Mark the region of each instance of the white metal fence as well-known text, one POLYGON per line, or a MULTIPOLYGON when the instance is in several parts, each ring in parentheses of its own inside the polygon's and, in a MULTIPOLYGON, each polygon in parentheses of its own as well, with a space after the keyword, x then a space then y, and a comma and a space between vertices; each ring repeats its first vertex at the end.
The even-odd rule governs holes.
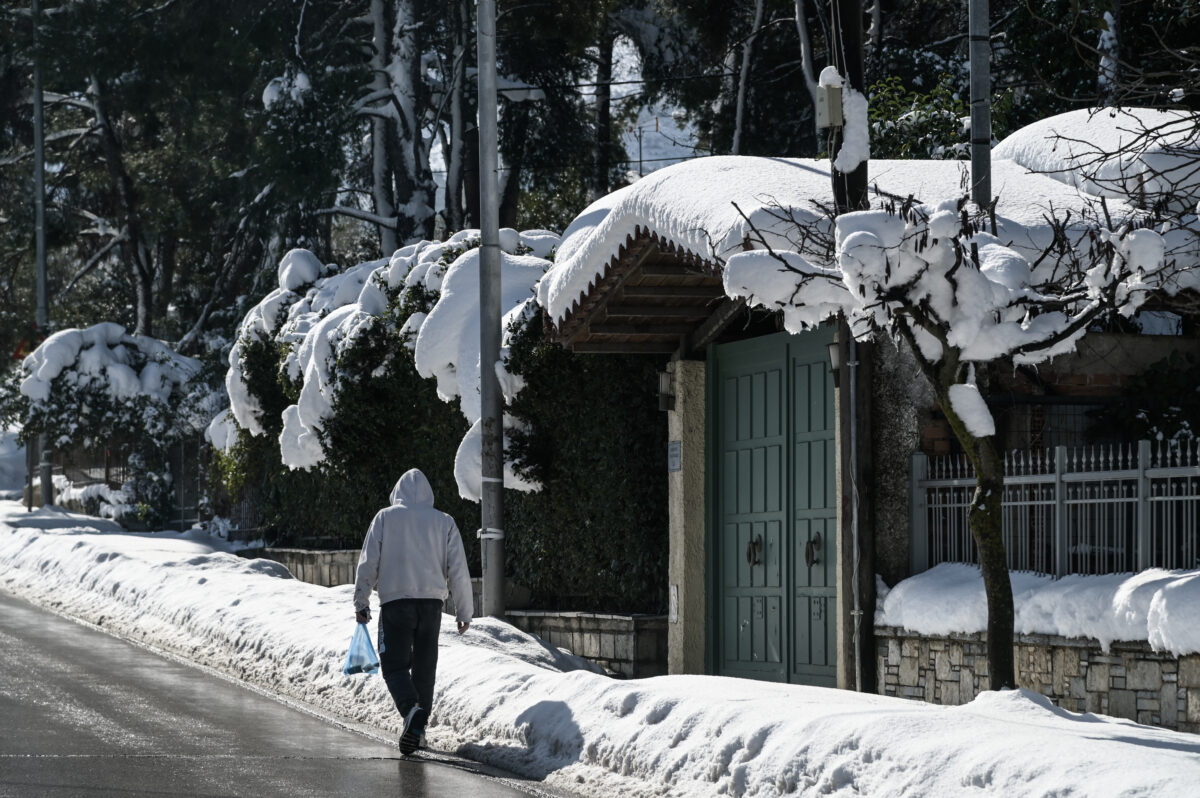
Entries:
MULTIPOLYGON (((1010 569, 1059 575, 1135 572, 1152 567, 1192 569, 1200 566, 1200 441, 1164 444, 1141 441, 1135 444, 1012 452, 1005 456, 1005 488, 1003 500, 1003 531, 1010 569)), ((965 456, 930 458, 917 452, 911 460, 912 564, 915 573, 942 562, 977 562, 975 547, 968 527, 967 512, 975 487, 975 474, 965 456)))

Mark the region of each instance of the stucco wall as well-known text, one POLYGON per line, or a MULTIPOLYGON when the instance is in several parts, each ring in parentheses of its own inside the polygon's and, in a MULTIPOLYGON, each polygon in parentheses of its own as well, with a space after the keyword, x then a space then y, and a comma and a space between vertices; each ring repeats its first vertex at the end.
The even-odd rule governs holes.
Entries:
POLYGON ((674 373, 675 407, 668 414, 668 440, 679 444, 680 470, 669 472, 669 560, 668 669, 670 673, 703 673, 705 669, 706 613, 705 552, 706 542, 705 513, 705 383, 706 369, 704 361, 688 361, 671 362, 667 367, 674 373))

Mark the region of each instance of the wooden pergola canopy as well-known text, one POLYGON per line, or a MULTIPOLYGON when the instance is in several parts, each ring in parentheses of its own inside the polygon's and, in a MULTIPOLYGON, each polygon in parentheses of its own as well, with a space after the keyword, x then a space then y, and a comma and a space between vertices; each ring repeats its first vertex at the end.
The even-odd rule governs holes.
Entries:
POLYGON ((611 261, 605 275, 574 307, 557 328, 549 330, 550 337, 576 352, 598 353, 687 354, 705 346, 744 306, 744 302, 731 300, 725 295, 719 269, 710 262, 660 239, 654 232, 639 229, 611 261))

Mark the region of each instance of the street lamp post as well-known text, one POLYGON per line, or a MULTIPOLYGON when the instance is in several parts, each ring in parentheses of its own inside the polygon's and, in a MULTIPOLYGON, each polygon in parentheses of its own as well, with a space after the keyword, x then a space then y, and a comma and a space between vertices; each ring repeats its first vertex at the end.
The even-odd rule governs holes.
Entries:
POLYGON ((480 215, 481 219, 480 290, 481 482, 481 548, 483 579, 482 612, 488 616, 504 616, 505 558, 503 520, 503 402, 495 367, 499 359, 501 316, 501 254, 499 236, 498 137, 496 33, 496 0, 479 0, 477 7, 480 215))
MULTIPOLYGON (((32 0, 33 39, 34 119, 35 242, 37 267, 37 327, 41 338, 46 335, 49 322, 46 265, 45 236, 44 136, 43 99, 41 80, 39 36, 40 12, 38 0, 32 0)), ((47 437, 43 434, 38 437, 38 448, 40 452, 39 475, 43 507, 53 503, 52 470, 49 454, 47 437)))

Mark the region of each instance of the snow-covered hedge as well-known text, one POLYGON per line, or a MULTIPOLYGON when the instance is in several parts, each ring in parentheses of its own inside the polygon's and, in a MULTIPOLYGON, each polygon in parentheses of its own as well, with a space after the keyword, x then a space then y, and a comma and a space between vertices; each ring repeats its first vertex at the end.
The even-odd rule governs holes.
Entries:
MULTIPOLYGON (((356 370, 347 366, 355 344, 378 324, 402 335, 412 350, 419 375, 436 379, 438 393, 444 401, 456 400, 471 428, 460 447, 454 468, 461 495, 477 501, 479 492, 477 464, 480 458, 479 420, 478 230, 459 231, 446 242, 422 242, 401 248, 388 259, 362 263, 339 273, 306 250, 291 250, 279 264, 279 285, 245 315, 230 355, 226 384, 236 425, 256 436, 266 433, 261 403, 248 385, 245 354, 252 345, 267 342, 287 352, 280 367, 282 378, 299 388, 297 398, 283 410, 279 444, 282 463, 293 469, 310 469, 328 460, 323 431, 335 411, 342 385, 361 381, 387 367, 387 363, 369 362, 356 370)), ((559 241, 556 234, 538 230, 523 232, 508 229, 501 231, 502 285, 506 329, 530 312, 534 286, 549 265, 547 258, 559 241)), ((220 414, 210 425, 209 438, 218 448, 225 449, 236 439, 228 417, 220 414)), ((502 362, 494 365, 509 399, 522 387, 520 377, 507 373, 502 362)), ((509 466, 505 476, 508 487, 526 490, 535 488, 509 466)))

